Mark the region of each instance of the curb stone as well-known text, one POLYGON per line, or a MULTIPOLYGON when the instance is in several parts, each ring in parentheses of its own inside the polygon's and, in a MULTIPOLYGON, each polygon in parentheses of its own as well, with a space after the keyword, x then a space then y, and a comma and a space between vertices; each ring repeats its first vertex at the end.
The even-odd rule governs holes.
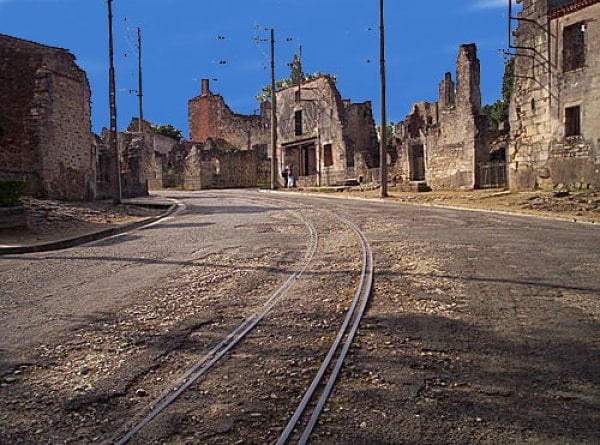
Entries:
POLYGON ((0 247, 0 255, 31 253, 60 250, 80 245, 106 238, 126 232, 134 230, 159 221, 173 214, 179 210, 185 208, 185 205, 173 199, 171 204, 149 203, 129 203, 134 205, 157 208, 168 208, 164 213, 138 221, 92 232, 86 234, 38 244, 6 247, 0 247))
POLYGON ((428 207, 461 211, 467 211, 485 213, 494 213, 508 216, 532 218, 537 218, 575 224, 581 224, 595 226, 600 225, 595 221, 588 221, 569 216, 534 214, 508 210, 498 209, 487 209, 446 204, 428 203, 403 202, 379 198, 347 196, 340 196, 333 193, 329 194, 314 192, 290 192, 283 190, 260 190, 261 193, 284 194, 290 196, 308 196, 317 197, 325 199, 352 200, 367 201, 381 203, 389 205, 402 205, 428 207))

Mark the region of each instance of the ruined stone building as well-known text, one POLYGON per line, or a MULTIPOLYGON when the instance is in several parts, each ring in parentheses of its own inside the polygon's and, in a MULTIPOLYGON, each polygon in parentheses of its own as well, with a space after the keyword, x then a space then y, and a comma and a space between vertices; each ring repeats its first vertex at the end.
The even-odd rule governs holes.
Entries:
POLYGON ((364 179, 370 170, 378 165, 378 141, 370 102, 354 103, 342 99, 331 76, 321 76, 316 78, 276 92, 278 129, 278 177, 287 165, 292 165, 298 186, 318 186, 341 185, 350 180, 364 179))
POLYGON ((65 49, 56 48, 0 34, 0 178, 26 179, 28 193, 42 197, 61 199, 93 199, 96 195, 96 156, 94 140, 91 129, 90 87, 85 72, 76 65, 74 56, 65 49))
POLYGON ((519 15, 518 26, 514 32, 515 62, 515 85, 510 112, 511 139, 509 153, 510 186, 515 189, 548 188, 600 188, 600 0, 522 0, 522 10, 519 15))
POLYGON ((240 150, 223 139, 215 139, 209 138, 203 144, 194 142, 185 160, 184 189, 193 190, 223 188, 240 188, 262 186, 268 185, 270 166, 265 147, 261 148, 256 147, 249 150, 240 150))
POLYGON ((224 139, 230 144, 240 149, 248 150, 258 146, 263 146, 269 143, 269 126, 270 114, 265 106, 261 107, 261 115, 243 115, 232 112, 221 95, 214 94, 210 91, 208 79, 203 79, 201 95, 188 101, 188 111, 190 134, 190 139, 195 142, 203 143, 208 139, 224 139))
MULTIPOLYGON (((487 115, 482 111, 480 88, 480 67, 475 44, 460 45, 457 63, 455 84, 450 73, 446 73, 439 87, 439 101, 431 103, 427 102, 414 103, 412 111, 405 120, 397 124, 395 133, 397 156, 395 165, 390 166, 390 175, 400 182, 401 187, 417 189, 468 189, 481 187, 489 169, 491 136, 487 115)), ((496 181, 502 173, 494 172, 496 181)), ((503 172, 504 165, 500 162, 498 168, 503 172)))

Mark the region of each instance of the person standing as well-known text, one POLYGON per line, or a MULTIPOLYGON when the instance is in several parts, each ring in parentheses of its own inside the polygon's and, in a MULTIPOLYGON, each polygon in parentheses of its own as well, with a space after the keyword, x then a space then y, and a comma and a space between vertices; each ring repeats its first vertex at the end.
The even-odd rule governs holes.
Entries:
POLYGON ((294 185, 293 166, 290 163, 287 167, 287 188, 292 188, 294 185))

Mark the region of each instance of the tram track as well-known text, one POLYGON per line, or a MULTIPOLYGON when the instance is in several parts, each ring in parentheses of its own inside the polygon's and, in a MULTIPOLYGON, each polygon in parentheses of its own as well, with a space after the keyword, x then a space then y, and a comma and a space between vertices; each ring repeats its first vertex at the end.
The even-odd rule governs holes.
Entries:
MULTIPOLYGON (((302 276, 312 262, 318 246, 318 234, 315 227, 299 212, 296 216, 305 224, 309 231, 311 242, 305 254, 303 267, 290 275, 286 281, 266 300, 261 309, 248 317, 234 329, 220 342, 201 358, 156 398, 152 401, 145 411, 149 412, 131 428, 109 442, 121 445, 127 443, 140 431, 184 393, 187 389, 206 373, 230 350, 258 325, 263 318, 270 312, 272 308, 284 298, 294 282, 302 276)), ((288 210, 289 214, 293 212, 288 210)))
MULTIPOLYGON (((361 251, 360 279, 349 308, 334 341, 300 403, 279 438, 278 444, 288 443, 301 424, 303 428, 299 443, 306 443, 312 432, 340 373, 344 359, 355 336, 370 295, 373 278, 373 256, 369 243, 360 229, 347 218, 343 218, 327 210, 316 209, 311 206, 312 211, 326 212, 329 216, 348 227, 353 231, 359 242, 361 251)), ((305 254, 302 267, 290 275, 286 281, 270 296, 256 313, 246 319, 233 330, 221 341, 189 368, 143 411, 143 417, 138 416, 134 426, 123 432, 110 443, 123 444, 128 442, 170 406, 252 331, 275 306, 282 301, 292 286, 306 271, 314 259, 319 243, 319 234, 314 224, 309 221, 305 214, 301 213, 296 209, 289 209, 285 212, 294 213, 306 226, 310 234, 311 242, 305 254)), ((267 198, 260 201, 289 205, 289 201, 267 198)), ((301 212, 307 211, 302 207, 301 212)))

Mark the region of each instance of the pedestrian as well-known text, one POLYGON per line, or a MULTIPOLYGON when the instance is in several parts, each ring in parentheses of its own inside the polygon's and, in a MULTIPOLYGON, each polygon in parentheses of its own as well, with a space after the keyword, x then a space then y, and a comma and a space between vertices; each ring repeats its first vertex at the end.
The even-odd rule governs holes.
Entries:
POLYGON ((290 163, 287 167, 287 188, 292 188, 294 185, 293 166, 290 163))
POLYGON ((287 187, 288 173, 288 167, 286 164, 286 167, 282 169, 281 175, 282 175, 284 187, 287 187))

